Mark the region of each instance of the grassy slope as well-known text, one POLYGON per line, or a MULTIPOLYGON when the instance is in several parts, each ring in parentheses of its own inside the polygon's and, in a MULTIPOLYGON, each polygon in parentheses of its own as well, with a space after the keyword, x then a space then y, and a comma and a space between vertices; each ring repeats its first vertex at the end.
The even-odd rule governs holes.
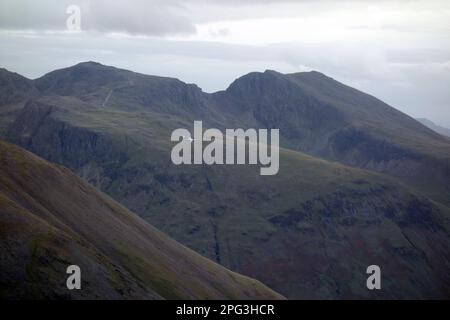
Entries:
POLYGON ((153 299, 168 298, 206 299, 280 298, 280 296, 257 281, 231 272, 179 244, 154 228, 113 200, 82 181, 64 167, 51 164, 40 158, 13 145, 0 141, 0 245, 2 256, 0 263, 0 295, 4 298, 147 298, 153 299), (71 264, 79 264, 82 270, 82 291, 68 291, 65 287, 65 268, 71 264))

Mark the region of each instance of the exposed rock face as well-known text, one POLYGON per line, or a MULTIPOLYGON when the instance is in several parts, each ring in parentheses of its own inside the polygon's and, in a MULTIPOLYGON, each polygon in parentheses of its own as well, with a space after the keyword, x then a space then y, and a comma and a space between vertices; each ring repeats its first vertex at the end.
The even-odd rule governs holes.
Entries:
POLYGON ((114 149, 112 141, 100 133, 92 131, 86 128, 74 126, 67 122, 59 121, 51 116, 53 106, 36 102, 28 102, 16 120, 14 124, 7 133, 9 140, 28 149, 36 152, 43 157, 53 162, 60 163, 69 163, 73 167, 80 167, 89 162, 94 157, 100 162, 115 159, 122 163, 126 160, 127 155, 119 150, 114 149))

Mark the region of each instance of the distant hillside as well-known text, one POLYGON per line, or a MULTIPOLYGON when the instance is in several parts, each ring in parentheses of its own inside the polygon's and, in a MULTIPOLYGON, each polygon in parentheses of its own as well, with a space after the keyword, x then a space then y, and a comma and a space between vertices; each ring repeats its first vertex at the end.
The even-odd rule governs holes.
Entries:
POLYGON ((285 147, 305 152, 315 156, 342 163, 391 175, 411 185, 436 200, 450 205, 450 141, 405 114, 393 108, 374 97, 340 83, 318 72, 306 72, 291 74, 283 74, 269 70, 262 73, 254 72, 236 79, 225 91, 213 94, 216 102, 226 114, 232 113, 235 119, 240 119, 243 126, 253 126, 271 128, 279 128, 284 139, 282 143, 285 147))
POLYGON ((423 118, 417 118, 416 120, 418 121, 432 130, 438 133, 447 137, 450 137, 450 129, 437 125, 431 121, 427 119, 423 118))
POLYGON ((194 85, 170 78, 148 76, 89 62, 49 73, 33 82, 41 95, 22 102, 24 106, 7 127, 5 137, 50 161, 64 164, 84 179, 180 242, 234 271, 256 278, 289 298, 449 298, 450 279, 447 271, 450 265, 449 208, 443 204, 449 204, 448 158, 449 144, 447 140, 409 117, 376 99, 315 72, 291 75, 285 75, 272 71, 249 74, 238 79, 225 91, 207 95, 194 85), (179 127, 190 128, 193 120, 203 120, 205 125, 220 128, 253 127, 279 128, 281 133, 280 171, 275 177, 261 177, 256 166, 174 166, 170 160, 171 143, 169 138, 172 130, 179 127), (372 292, 366 289, 366 267, 372 264, 382 264, 384 291, 372 292))
POLYGON ((160 232, 113 200, 82 181, 67 169, 50 163, 13 145, 0 141, 0 298, 5 299, 66 299, 70 298, 109 299, 275 299, 282 297, 256 281, 229 271, 186 248, 160 232), (79 265, 82 271, 82 289, 70 291, 66 288, 66 268, 72 264, 79 265))
POLYGON ((188 123, 201 118, 208 126, 220 128, 237 127, 280 128, 282 147, 300 151, 322 158, 391 175, 414 187, 437 201, 450 205, 450 142, 414 119, 371 96, 341 83, 318 72, 306 72, 291 74, 282 74, 275 71, 253 72, 236 79, 226 90, 210 94, 204 93, 196 85, 183 83, 178 79, 145 75, 92 62, 84 62, 72 67, 53 71, 34 81, 34 86, 42 96, 58 96, 71 97, 96 107, 129 112, 151 112, 157 117, 178 117, 188 123))

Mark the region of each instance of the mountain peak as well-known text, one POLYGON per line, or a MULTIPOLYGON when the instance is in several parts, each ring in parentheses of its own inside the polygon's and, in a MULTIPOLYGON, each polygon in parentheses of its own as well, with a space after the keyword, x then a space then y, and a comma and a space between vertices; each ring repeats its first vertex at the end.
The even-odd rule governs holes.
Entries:
POLYGON ((281 73, 275 70, 270 69, 266 69, 264 72, 264 74, 273 75, 282 75, 281 73))
POLYGON ((76 66, 86 65, 89 66, 89 65, 94 66, 106 66, 100 63, 95 61, 83 61, 85 62, 81 62, 75 65, 76 66))
POLYGON ((267 69, 263 72, 251 72, 244 75, 238 78, 232 82, 226 90, 226 91, 235 93, 239 92, 243 93, 248 90, 252 91, 257 90, 255 91, 263 90, 269 86, 273 86, 285 81, 285 75, 281 73, 274 70, 267 69))
POLYGON ((120 70, 118 68, 100 63, 95 61, 85 61, 76 64, 72 66, 67 68, 67 69, 76 68, 93 68, 98 70, 99 69, 100 69, 120 70))
POLYGON ((331 77, 330 77, 323 73, 315 70, 310 70, 312 71, 306 71, 290 73, 284 74, 287 76, 300 78, 307 79, 312 79, 321 80, 319 79, 326 80, 335 80, 331 77))
POLYGON ((62 95, 67 95, 81 93, 87 93, 104 86, 110 86, 115 83, 122 83, 128 80, 126 74, 130 72, 113 67, 104 65, 93 61, 88 61, 86 62, 82 62, 67 68, 59 69, 46 74, 43 76, 35 80, 36 85, 38 89, 44 92, 50 92, 62 95))
POLYGON ((0 68, 0 77, 1 79, 10 78, 21 79, 25 81, 31 81, 31 80, 23 76, 18 73, 11 71, 5 68, 0 68))

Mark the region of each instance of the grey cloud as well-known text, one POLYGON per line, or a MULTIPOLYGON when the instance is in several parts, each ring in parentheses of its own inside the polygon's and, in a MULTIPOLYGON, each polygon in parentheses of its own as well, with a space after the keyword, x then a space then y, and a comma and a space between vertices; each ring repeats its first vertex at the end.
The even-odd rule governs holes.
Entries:
POLYGON ((61 31, 66 30, 66 20, 69 16, 66 12, 67 7, 73 4, 79 6, 81 10, 81 29, 85 31, 116 32, 124 32, 132 34, 152 35, 189 34, 195 33, 195 26, 182 13, 182 8, 176 1, 168 2, 156 0, 151 1, 137 0, 132 2, 123 0, 110 1, 102 0, 91 1, 85 0, 67 0, 57 1, 45 0, 41 1, 13 0, 5 0, 0 3, 0 29, 6 30, 61 31))
POLYGON ((136 39, 132 37, 120 38, 120 45, 115 38, 92 35, 88 37, 79 35, 46 37, 38 36, 27 38, 11 35, 3 35, 0 39, 4 45, 0 54, 0 60, 8 63, 2 66, 30 77, 36 77, 54 69, 64 67, 88 60, 94 60, 148 74, 177 77, 184 81, 196 83, 201 87, 210 92, 226 88, 234 79, 248 72, 274 69, 285 73, 313 69, 324 73, 338 80, 374 95, 415 117, 425 116, 440 124, 450 126, 450 109, 448 105, 450 94, 446 87, 450 81, 449 65, 444 62, 447 53, 430 49, 411 50, 410 63, 401 63, 397 61, 408 61, 408 51, 385 51, 369 44, 356 44, 352 47, 339 48, 339 43, 329 43, 301 45, 296 43, 281 43, 276 45, 256 46, 197 41, 180 41, 151 38, 136 39), (413 56, 421 57, 424 51, 437 53, 435 59, 421 61, 413 56))
POLYGON ((410 50, 402 49, 390 49, 386 51, 387 56, 389 61, 396 63, 408 63, 412 64, 431 63, 444 63, 450 61, 450 50, 438 49, 416 48, 418 49, 408 49, 410 50))
MULTIPOLYGON (((221 6, 219 1, 214 2, 215 9, 204 10, 202 0, 151 2, 136 1, 133 7, 122 1, 110 5, 105 0, 95 1, 62 0, 51 2, 2 1, 0 5, 0 29, 28 29, 41 30, 65 28, 65 8, 70 3, 80 4, 82 11, 82 27, 102 32, 90 32, 79 34, 19 34, 0 32, 1 47, 0 56, 1 66, 31 77, 36 77, 54 69, 76 64, 81 61, 92 60, 144 73, 176 77, 184 81, 196 83, 209 92, 226 88, 235 78, 248 72, 272 69, 287 73, 313 69, 324 73, 338 80, 374 95, 415 117, 426 117, 441 125, 450 126, 450 91, 446 88, 450 82, 450 48, 448 44, 448 33, 440 27, 446 23, 430 24, 430 29, 437 28, 432 34, 414 31, 401 33, 401 37, 390 38, 391 32, 381 27, 383 38, 371 37, 369 32, 361 38, 331 42, 302 43, 300 38, 297 42, 260 45, 242 45, 218 42, 169 40, 161 37, 137 37, 127 36, 118 38, 102 33, 116 31, 134 34, 157 35, 195 31, 193 24, 199 21, 232 17, 242 19, 296 11, 288 5, 278 12, 272 7, 251 6, 243 7, 221 6), (400 44, 395 39, 404 39, 400 44)), ((220 40, 228 32, 221 26, 209 31, 220 40)), ((324 2, 314 2, 311 6, 332 10, 337 6, 324 6, 324 2)), ((311 12, 304 10, 298 14, 307 15, 311 12)), ((272 1, 253 1, 258 4, 272 1)))

